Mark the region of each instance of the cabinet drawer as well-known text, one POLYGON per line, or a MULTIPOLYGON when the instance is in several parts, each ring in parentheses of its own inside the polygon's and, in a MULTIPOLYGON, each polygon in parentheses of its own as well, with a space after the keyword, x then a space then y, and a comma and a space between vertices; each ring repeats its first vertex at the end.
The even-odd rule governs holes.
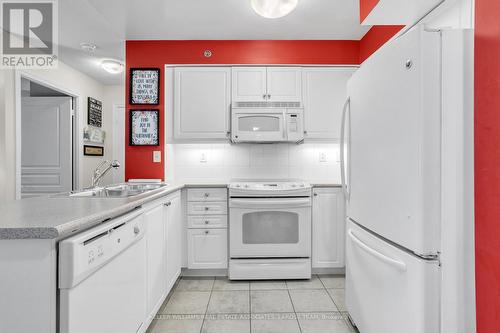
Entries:
POLYGON ((222 201, 227 201, 227 188, 199 188, 197 189, 187 189, 187 195, 188 201, 201 201, 205 202, 222 201))
POLYGON ((227 229, 188 229, 188 268, 193 269, 222 269, 227 268, 227 229))
POLYGON ((223 215, 227 214, 227 202, 188 202, 188 215, 223 215))
POLYGON ((188 228, 227 228, 227 215, 222 215, 220 216, 188 216, 188 228))

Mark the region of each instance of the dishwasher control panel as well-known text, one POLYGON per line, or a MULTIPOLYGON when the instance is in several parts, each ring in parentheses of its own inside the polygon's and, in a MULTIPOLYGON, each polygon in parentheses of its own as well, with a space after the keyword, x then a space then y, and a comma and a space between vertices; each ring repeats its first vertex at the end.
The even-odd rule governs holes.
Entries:
POLYGON ((88 276, 111 260, 116 256, 143 237, 144 237, 145 229, 144 217, 141 211, 136 211, 114 219, 106 223, 62 241, 59 244, 59 288, 63 289, 75 286, 88 276))

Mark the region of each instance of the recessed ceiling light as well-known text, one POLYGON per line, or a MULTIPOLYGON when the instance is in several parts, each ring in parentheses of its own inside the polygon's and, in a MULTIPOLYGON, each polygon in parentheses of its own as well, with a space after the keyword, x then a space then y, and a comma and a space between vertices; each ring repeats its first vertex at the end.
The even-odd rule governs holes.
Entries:
POLYGON ((101 62, 101 67, 106 71, 111 74, 118 74, 124 71, 124 67, 123 63, 117 60, 110 59, 106 59, 101 62))
POLYGON ((96 50, 97 46, 95 44, 87 42, 83 42, 79 44, 81 48, 82 49, 87 52, 92 53, 96 50))
POLYGON ((280 18, 285 16, 292 12, 296 7, 298 3, 298 0, 251 0, 252 7, 256 13, 263 17, 268 18, 280 18))

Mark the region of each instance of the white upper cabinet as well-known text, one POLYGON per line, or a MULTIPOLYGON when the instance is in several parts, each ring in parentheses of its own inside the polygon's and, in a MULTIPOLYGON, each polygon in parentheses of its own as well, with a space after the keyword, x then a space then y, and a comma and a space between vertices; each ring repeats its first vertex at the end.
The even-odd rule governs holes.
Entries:
POLYGON ((311 67, 302 69, 302 75, 304 106, 305 132, 305 139, 332 139, 336 140, 340 139, 340 133, 342 110, 344 104, 347 97, 347 82, 357 68, 351 67, 336 68, 330 67, 311 67))
POLYGON ((302 101, 302 79, 301 75, 302 71, 302 67, 275 67, 232 67, 232 102, 239 102, 272 101, 279 102, 298 102, 302 101))
POLYGON ((267 76, 266 67, 232 67, 232 98, 233 102, 244 101, 265 101, 267 98, 267 76))
POLYGON ((174 137, 177 139, 223 139, 228 137, 229 127, 229 120, 231 97, 231 69, 227 67, 180 67, 174 69, 174 137))
POLYGON ((302 80, 301 76, 302 72, 302 68, 298 67, 267 67, 267 96, 269 101, 282 102, 302 102, 302 80))
POLYGON ((312 268, 342 268, 345 264, 345 212, 342 188, 317 188, 313 190, 313 203, 312 222, 313 226, 312 245, 312 268))

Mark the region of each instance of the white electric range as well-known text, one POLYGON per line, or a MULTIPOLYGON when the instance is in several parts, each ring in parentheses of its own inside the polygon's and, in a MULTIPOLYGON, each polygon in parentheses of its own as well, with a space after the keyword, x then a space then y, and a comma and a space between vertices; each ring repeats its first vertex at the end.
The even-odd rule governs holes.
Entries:
POLYGON ((231 183, 229 187, 229 209, 230 247, 229 278, 233 280, 246 279, 307 279, 311 277, 311 185, 302 181, 269 181, 236 181, 231 183))

